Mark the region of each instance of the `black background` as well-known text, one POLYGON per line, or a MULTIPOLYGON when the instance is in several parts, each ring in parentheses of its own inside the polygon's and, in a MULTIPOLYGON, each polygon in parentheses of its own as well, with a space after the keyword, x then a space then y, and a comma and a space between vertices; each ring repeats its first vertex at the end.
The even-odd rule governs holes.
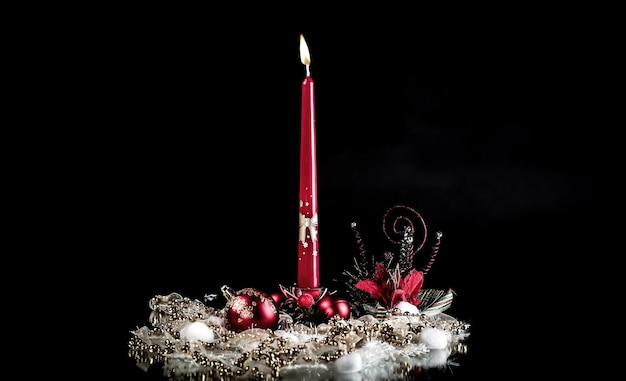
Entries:
MULTIPOLYGON (((387 208, 402 204, 415 209, 425 218, 431 239, 436 231, 444 232, 440 253, 425 281, 425 287, 454 289, 457 295, 449 313, 472 324, 469 351, 452 378, 566 373, 586 354, 579 350, 585 327, 570 316, 581 314, 580 301, 589 299, 580 279, 589 277, 596 229, 593 218, 592 186, 595 131, 587 123, 592 107, 588 77, 580 58, 589 43, 587 20, 572 21, 562 13, 528 9, 460 10, 456 13, 398 9, 386 16, 370 8, 365 17, 353 14, 327 18, 304 12, 274 17, 160 9, 119 13, 98 22, 95 32, 88 17, 82 23, 89 34, 70 70, 75 98, 72 121, 85 126, 71 159, 81 184, 68 193, 82 244, 72 243, 89 258, 78 278, 98 301, 90 303, 114 331, 106 336, 108 355, 91 366, 130 379, 148 379, 125 355, 130 331, 147 323, 150 297, 175 292, 199 299, 226 284, 235 289, 251 287, 270 292, 295 282, 301 85, 305 73, 299 57, 299 34, 304 33, 311 52, 316 104, 320 253, 320 275, 325 286, 339 289, 342 272, 359 252, 350 224, 357 222, 370 255, 396 249, 384 239, 380 221, 387 208)), ((68 33, 76 37, 83 28, 68 33)))

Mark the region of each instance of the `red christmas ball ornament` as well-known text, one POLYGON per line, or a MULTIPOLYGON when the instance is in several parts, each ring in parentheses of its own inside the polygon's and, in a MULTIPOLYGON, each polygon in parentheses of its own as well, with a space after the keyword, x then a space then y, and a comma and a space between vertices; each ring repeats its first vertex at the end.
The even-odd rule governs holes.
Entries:
POLYGON ((342 318, 347 319, 350 315, 350 307, 348 301, 341 299, 336 299, 338 300, 334 300, 332 305, 335 313, 333 314, 338 315, 342 318))
POLYGON ((227 286, 222 286, 222 292, 227 300, 226 307, 226 317, 230 328, 238 332, 251 328, 274 329, 277 327, 279 318, 279 309, 277 303, 270 295, 253 288, 245 288, 235 292, 227 286))
POLYGON ((340 299, 335 299, 330 296, 326 296, 319 300, 317 304, 317 308, 328 318, 330 318, 337 315, 345 319, 350 316, 350 309, 349 304, 346 300, 340 299))
POLYGON ((279 292, 275 292, 270 295, 279 307, 285 300, 286 299, 284 294, 279 292))
POLYGON ((325 296, 317 302, 317 307, 321 312, 330 317, 333 313, 333 300, 331 296, 325 296), (330 312, 330 316, 329 315, 330 312))

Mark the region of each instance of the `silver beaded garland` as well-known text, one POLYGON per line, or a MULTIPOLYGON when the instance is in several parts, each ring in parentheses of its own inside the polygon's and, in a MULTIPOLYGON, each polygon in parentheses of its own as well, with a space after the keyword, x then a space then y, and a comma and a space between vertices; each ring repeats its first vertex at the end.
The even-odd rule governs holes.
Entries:
MULTIPOLYGON (((224 311, 205 306, 202 302, 173 293, 169 295, 152 297, 148 304, 152 311, 149 320, 152 328, 142 327, 134 331, 128 343, 128 355, 139 363, 163 365, 170 377, 185 375, 192 376, 191 372, 181 372, 170 355, 175 354, 187 358, 193 365, 193 375, 200 375, 199 380, 226 380, 244 376, 267 380, 280 378, 282 368, 297 364, 328 364, 374 340, 390 344, 397 348, 407 348, 417 345, 417 336, 424 327, 433 327, 449 332, 452 338, 449 349, 455 353, 467 353, 467 346, 461 341, 468 335, 470 324, 450 318, 443 319, 425 315, 411 316, 396 310, 387 312, 382 320, 371 319, 343 319, 334 315, 324 326, 308 327, 301 325, 297 328, 291 327, 283 330, 294 335, 301 335, 303 342, 291 346, 286 338, 277 336, 275 331, 267 329, 250 330, 238 333, 214 324, 209 324, 218 338, 212 343, 190 343, 181 339, 179 329, 185 322, 201 320, 206 322, 212 316, 224 318, 224 311), (253 348, 245 351, 241 350, 241 343, 257 343, 253 348), (224 360, 230 352, 232 360, 224 360), (213 356, 213 352, 221 354, 213 356)), ((398 364, 400 372, 406 372, 411 366, 398 364)), ((421 353, 419 347, 413 353, 421 353)))

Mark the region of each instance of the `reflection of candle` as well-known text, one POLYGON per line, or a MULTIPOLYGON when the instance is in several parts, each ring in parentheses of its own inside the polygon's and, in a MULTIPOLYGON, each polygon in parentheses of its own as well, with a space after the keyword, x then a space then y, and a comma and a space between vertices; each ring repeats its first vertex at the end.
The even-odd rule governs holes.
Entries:
POLYGON ((299 209, 298 271, 297 286, 302 289, 319 287, 319 252, 317 202, 316 151, 315 136, 314 83, 310 75, 310 65, 311 61, 309 51, 304 37, 300 34, 300 55, 302 63, 306 66, 306 76, 302 84, 301 125, 300 168, 299 209))

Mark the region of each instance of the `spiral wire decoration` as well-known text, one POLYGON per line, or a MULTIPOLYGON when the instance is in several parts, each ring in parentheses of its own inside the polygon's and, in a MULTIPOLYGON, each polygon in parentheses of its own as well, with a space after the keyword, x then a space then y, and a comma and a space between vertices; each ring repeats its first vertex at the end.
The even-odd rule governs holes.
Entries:
POLYGON ((421 243, 418 245, 413 245, 413 249, 411 255, 413 255, 421 250, 425 244, 427 239, 428 231, 426 224, 421 214, 414 209, 410 207, 402 205, 398 205, 388 208, 383 217, 382 228, 386 238, 394 244, 399 244, 404 236, 404 230, 407 226, 411 228, 413 232, 417 232, 415 225, 415 220, 419 221, 423 230, 423 237, 421 243), (397 215, 391 219, 393 214, 397 215))

